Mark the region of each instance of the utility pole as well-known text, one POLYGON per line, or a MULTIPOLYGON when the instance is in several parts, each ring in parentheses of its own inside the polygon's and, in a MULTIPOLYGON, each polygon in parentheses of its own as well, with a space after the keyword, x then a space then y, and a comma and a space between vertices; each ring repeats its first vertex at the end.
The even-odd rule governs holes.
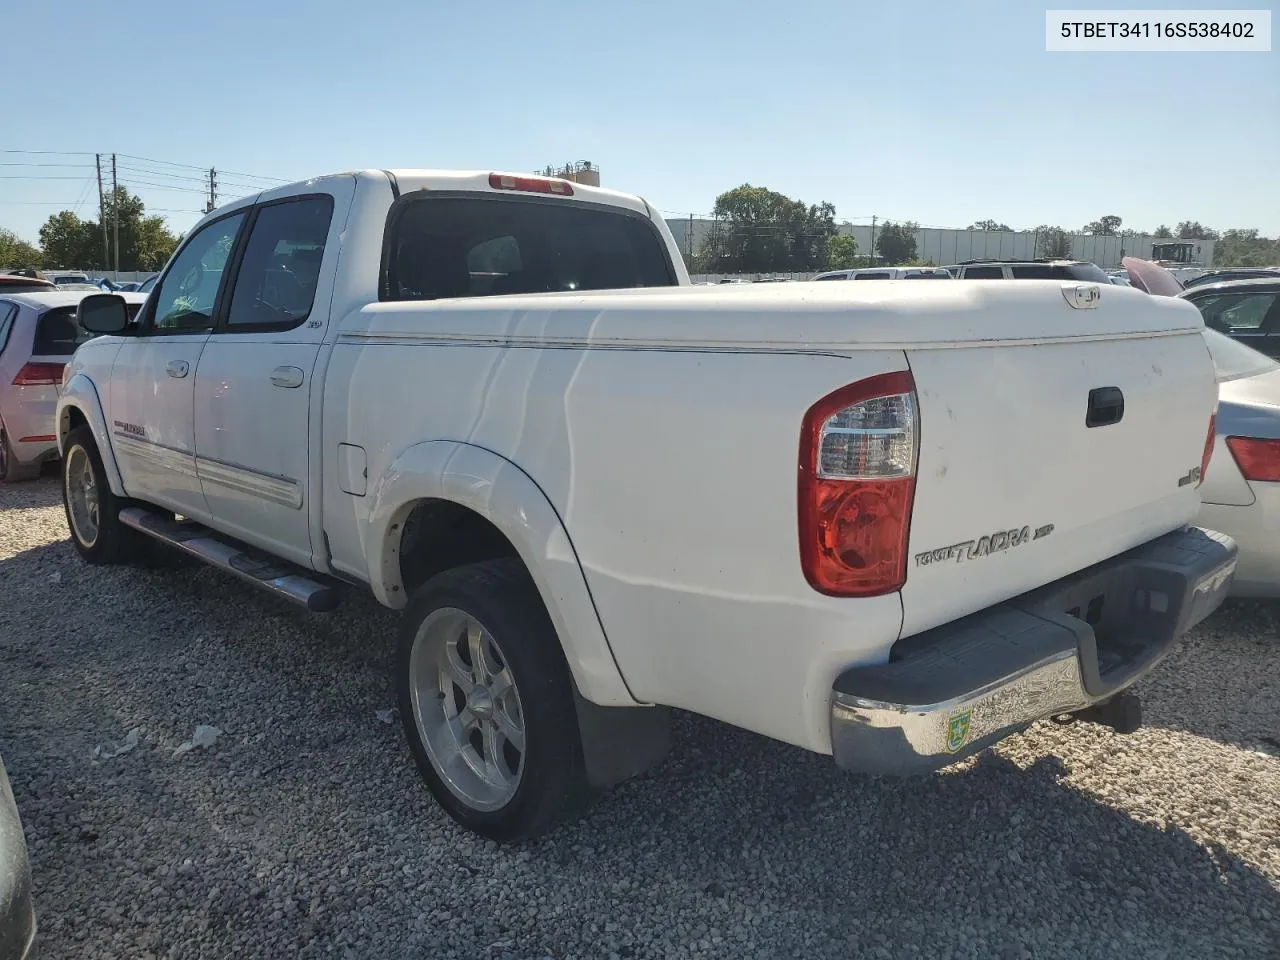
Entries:
POLYGON ((113 215, 114 245, 114 273, 118 278, 119 270, 119 210, 118 185, 116 169, 116 156, 113 152, 112 157, 113 215))
POLYGON ((870 245, 871 249, 870 253, 871 261, 871 266, 875 266, 876 257, 875 254, 875 232, 877 216, 873 215, 871 219, 871 241, 870 245))
POLYGON ((216 168, 211 168, 208 173, 209 181, 209 197, 206 206, 205 214, 210 213, 216 208, 217 200, 217 191, 216 168))
POLYGON ((694 215, 690 212, 689 217, 687 242, 688 252, 688 263, 692 265, 694 253, 694 241, 693 237, 694 225, 694 215))
POLYGON ((103 268, 105 271, 108 261, 108 246, 107 227, 105 215, 105 204, 102 177, 101 155, 99 152, 95 157, 99 198, 99 220, 102 232, 103 250, 103 268))

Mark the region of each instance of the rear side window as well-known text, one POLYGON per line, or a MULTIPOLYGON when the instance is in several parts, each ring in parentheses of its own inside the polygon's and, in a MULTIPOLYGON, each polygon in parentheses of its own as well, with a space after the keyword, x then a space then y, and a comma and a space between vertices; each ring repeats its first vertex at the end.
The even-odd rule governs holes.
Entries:
POLYGON ((834 274, 824 275, 816 277, 815 280, 823 281, 846 280, 849 278, 847 274, 839 273, 834 274))
POLYGON ((867 272, 855 274, 851 279, 858 280, 891 279, 891 273, 884 271, 878 271, 874 272, 867 272))
POLYGON ((74 307, 62 307, 48 310, 38 318, 32 351, 33 356, 71 356, 79 345, 91 339, 94 335, 85 331, 76 323, 74 307))
POLYGON ((9 339, 11 329, 18 312, 18 306, 11 304, 0 303, 0 353, 2 353, 6 347, 9 339))
POLYGON ((951 279, 950 275, 943 271, 911 271, 905 275, 904 279, 951 279))
MULTIPOLYGON (((49 309, 38 318, 32 351, 32 356, 71 356, 78 346, 97 336, 84 330, 77 324, 74 307, 49 309)), ((142 306, 138 303, 128 303, 126 308, 129 319, 134 321, 142 306)))
POLYGON ((966 269, 963 275, 965 279, 1003 279, 1004 275, 1001 267, 996 266, 992 267, 970 267, 966 269))
MULTIPOLYGON (((1278 295, 1271 293, 1258 294, 1246 294, 1224 295, 1200 298, 1193 302, 1201 311, 1205 326, 1227 333, 1239 332, 1248 333, 1262 330, 1269 314, 1273 314, 1278 295)), ((1271 327, 1274 323, 1266 325, 1271 327)))
POLYGON ((511 294, 674 286, 676 279, 659 233, 647 219, 621 211, 562 201, 515 200, 485 196, 453 197, 410 197, 391 222, 384 265, 383 300, 424 300, 511 294))

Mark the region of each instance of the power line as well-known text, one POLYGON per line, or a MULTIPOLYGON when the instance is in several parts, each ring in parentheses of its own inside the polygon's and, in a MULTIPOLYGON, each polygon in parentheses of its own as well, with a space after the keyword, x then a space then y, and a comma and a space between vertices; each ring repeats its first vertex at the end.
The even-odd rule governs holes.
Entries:
POLYGON ((82 163, 56 163, 34 162, 5 161, 0 163, 0 167, 25 167, 48 168, 92 168, 94 164, 82 163))
POLYGON ((197 177, 146 168, 134 165, 121 163, 119 166, 121 171, 129 171, 146 175, 177 180, 201 183, 205 182, 206 177, 197 177))
POLYGON ((82 156, 87 157, 94 156, 93 152, 77 151, 55 151, 7 149, 0 150, 0 154, 17 155, 39 155, 62 156, 82 156))
POLYGON ((120 182, 133 185, 150 187, 161 190, 179 192, 194 193, 204 195, 206 190, 201 188, 159 183, 137 179, 132 177, 126 178, 122 177, 120 182))
MULTIPOLYGON (((204 173, 205 169, 196 165, 179 163, 120 153, 120 157, 136 160, 148 163, 170 166, 183 169, 197 170, 204 173)), ((252 180, 264 180, 279 183, 285 183, 289 181, 278 178, 232 171, 221 171, 223 173, 252 180)))

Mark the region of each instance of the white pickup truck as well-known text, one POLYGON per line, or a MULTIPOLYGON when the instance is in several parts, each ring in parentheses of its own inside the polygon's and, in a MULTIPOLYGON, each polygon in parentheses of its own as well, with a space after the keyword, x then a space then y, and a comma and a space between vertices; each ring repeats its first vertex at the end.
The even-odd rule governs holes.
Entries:
POLYGON ((789 284, 692 288, 665 222, 637 197, 542 177, 443 171, 364 171, 317 178, 233 203, 203 218, 175 253, 135 322, 114 294, 86 297, 78 320, 98 336, 80 347, 66 370, 56 419, 73 545, 89 563, 123 563, 160 541, 321 613, 353 586, 404 612, 394 677, 405 734, 433 796, 463 826, 500 841, 538 834, 593 792, 652 767, 669 747, 669 707, 697 712, 826 755, 853 772, 905 774, 938 770, 1048 716, 1086 716, 1125 730, 1135 722, 1128 687, 1221 602, 1235 565, 1231 539, 1191 527, 1212 438, 1217 389, 1197 310, 1186 302, 1082 282, 789 284))

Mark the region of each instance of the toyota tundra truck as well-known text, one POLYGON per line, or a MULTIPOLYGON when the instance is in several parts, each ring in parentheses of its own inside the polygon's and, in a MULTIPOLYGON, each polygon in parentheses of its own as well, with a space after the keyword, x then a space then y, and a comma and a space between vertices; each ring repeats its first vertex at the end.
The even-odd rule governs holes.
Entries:
POLYGON ((1067 281, 692 286, 665 221, 642 198, 553 178, 486 172, 371 170, 320 177, 231 203, 203 217, 176 251, 135 319, 113 293, 84 298, 78 320, 92 334, 67 365, 55 419, 73 547, 92 565, 185 553, 319 614, 356 589, 403 613, 393 672, 403 730, 430 793, 462 826, 499 842, 535 836, 579 808, 586 797, 656 765, 670 746, 670 710, 693 711, 833 758, 837 766, 861 774, 923 774, 951 765, 1044 718, 1092 718, 1125 730, 1135 722, 1133 685, 1224 598, 1236 553, 1230 538, 1192 526, 1212 441, 1217 384, 1194 305, 1099 283, 1067 281))

